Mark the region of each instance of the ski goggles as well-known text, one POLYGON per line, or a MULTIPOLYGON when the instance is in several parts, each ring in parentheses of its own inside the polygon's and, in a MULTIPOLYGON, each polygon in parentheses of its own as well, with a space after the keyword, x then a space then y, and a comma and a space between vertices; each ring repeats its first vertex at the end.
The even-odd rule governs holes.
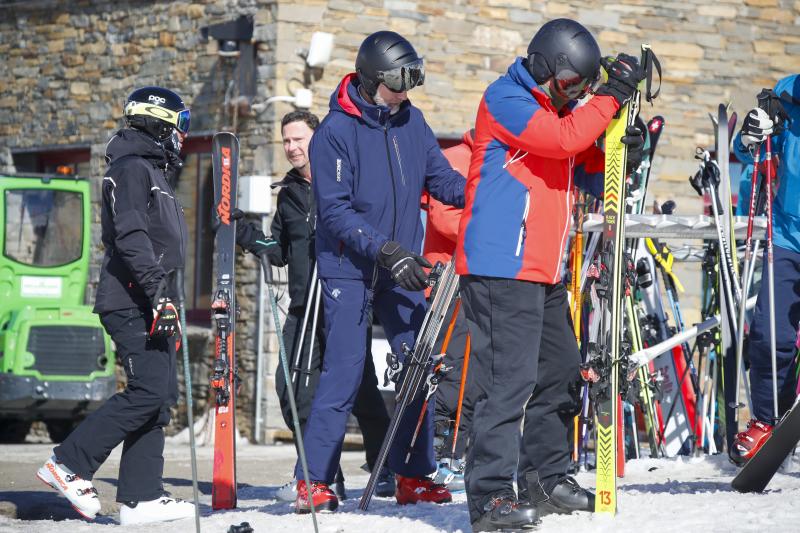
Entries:
POLYGON ((595 89, 601 78, 599 68, 597 73, 592 77, 586 77, 568 68, 564 68, 555 75, 554 81, 556 90, 561 96, 571 100, 579 99, 595 89))
POLYGON ((393 92, 399 93, 407 91, 424 84, 425 74, 424 62, 422 58, 418 60, 398 68, 377 72, 377 80, 393 92))
POLYGON ((142 115, 154 117, 174 126, 179 132, 184 134, 188 133, 190 125, 190 111, 188 108, 180 111, 173 111, 163 107, 151 103, 139 102, 130 102, 126 107, 125 112, 125 116, 142 115))

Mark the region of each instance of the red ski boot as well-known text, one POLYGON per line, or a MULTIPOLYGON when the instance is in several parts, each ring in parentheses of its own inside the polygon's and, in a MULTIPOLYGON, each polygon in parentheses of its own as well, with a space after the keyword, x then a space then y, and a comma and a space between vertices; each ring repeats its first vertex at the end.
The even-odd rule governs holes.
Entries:
MULTIPOLYGON (((338 499, 336 495, 326 483, 311 481, 311 495, 316 512, 334 512, 338 506, 338 499)), ((297 496, 295 506, 295 512, 299 514, 311 513, 311 507, 309 501, 309 492, 307 489, 305 480, 299 480, 297 484, 297 496)))
POLYGON ((729 451, 729 457, 737 465, 742 466, 748 462, 758 451, 770 437, 773 429, 773 426, 752 418, 749 423, 746 431, 738 433, 729 451))
POLYGON ((417 478, 407 477, 396 475, 397 485, 395 496, 398 504, 402 505, 409 504, 415 504, 418 502, 430 502, 439 504, 450 502, 452 499, 451 495, 445 485, 438 484, 426 477, 417 478))

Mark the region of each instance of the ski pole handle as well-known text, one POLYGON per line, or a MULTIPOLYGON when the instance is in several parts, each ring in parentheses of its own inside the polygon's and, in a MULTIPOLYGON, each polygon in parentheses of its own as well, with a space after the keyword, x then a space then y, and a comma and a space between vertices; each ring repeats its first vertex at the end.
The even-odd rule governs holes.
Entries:
POLYGON ((272 275, 271 266, 265 253, 258 256, 261 264, 265 279, 266 283, 273 284, 273 279, 272 275))

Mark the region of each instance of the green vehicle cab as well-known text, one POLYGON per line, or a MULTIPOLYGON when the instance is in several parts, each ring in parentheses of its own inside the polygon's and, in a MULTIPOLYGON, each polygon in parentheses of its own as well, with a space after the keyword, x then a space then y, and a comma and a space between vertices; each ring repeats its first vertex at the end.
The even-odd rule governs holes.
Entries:
POLYGON ((0 439, 6 442, 23 441, 33 420, 44 420, 52 439, 57 442, 63 440, 79 421, 116 392, 115 367, 111 341, 91 307, 83 304, 90 263, 90 182, 70 176, 0 175, 0 219, 3 225, 0 235, 0 420, 0 439))

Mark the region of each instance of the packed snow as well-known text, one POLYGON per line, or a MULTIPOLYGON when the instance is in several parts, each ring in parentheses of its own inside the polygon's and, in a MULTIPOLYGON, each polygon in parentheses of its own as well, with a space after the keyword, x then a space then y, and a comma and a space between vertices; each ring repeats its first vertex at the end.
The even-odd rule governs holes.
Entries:
MULTIPOLYGON (((738 494, 731 489, 730 482, 736 470, 722 454, 714 457, 634 460, 627 463, 625 477, 619 480, 618 512, 615 517, 582 513, 569 516, 546 516, 538 530, 555 533, 608 532, 694 532, 715 533, 781 531, 800 531, 800 458, 790 458, 763 494, 738 494)), ((293 461, 292 446, 269 446, 239 445, 239 501, 237 510, 211 512, 207 470, 210 446, 200 448, 202 532, 227 532, 230 526, 248 521, 256 533, 283 532, 313 532, 311 517, 295 515, 291 506, 273 499, 278 482, 262 485, 252 482, 262 474, 275 481, 289 472, 293 461)), ((424 504, 400 507, 392 499, 374 498, 368 512, 357 511, 359 499, 368 475, 356 467, 364 460, 362 452, 345 452, 343 459, 349 496, 337 513, 318 515, 319 531, 327 533, 352 532, 420 533, 470 531, 464 493, 455 495, 453 503, 445 505, 424 504)), ((0 532, 34 532, 38 533, 91 532, 118 529, 118 515, 110 512, 91 523, 76 519, 53 521, 47 509, 62 508, 58 518, 73 516, 65 501, 41 486, 26 492, 15 476, 29 476, 36 467, 11 469, 8 451, 16 449, 14 461, 35 464, 46 456, 48 448, 42 445, 22 445, 18 447, 4 447, 0 461, 5 485, 0 493, 0 510, 4 500, 26 501, 27 511, 23 520, 0 516, 0 532)), ((165 453, 167 464, 179 462, 184 470, 188 467, 188 447, 178 439, 169 439, 165 453)), ((195 529, 192 519, 157 525, 159 533, 187 533, 195 529)), ((167 484, 181 487, 183 497, 190 495, 188 479, 167 478, 167 484)), ((583 486, 594 486, 594 472, 578 473, 577 478, 583 486)), ((125 531, 156 532, 152 525, 126 526, 125 531)), ((115 467, 104 472, 115 476, 115 467)))

